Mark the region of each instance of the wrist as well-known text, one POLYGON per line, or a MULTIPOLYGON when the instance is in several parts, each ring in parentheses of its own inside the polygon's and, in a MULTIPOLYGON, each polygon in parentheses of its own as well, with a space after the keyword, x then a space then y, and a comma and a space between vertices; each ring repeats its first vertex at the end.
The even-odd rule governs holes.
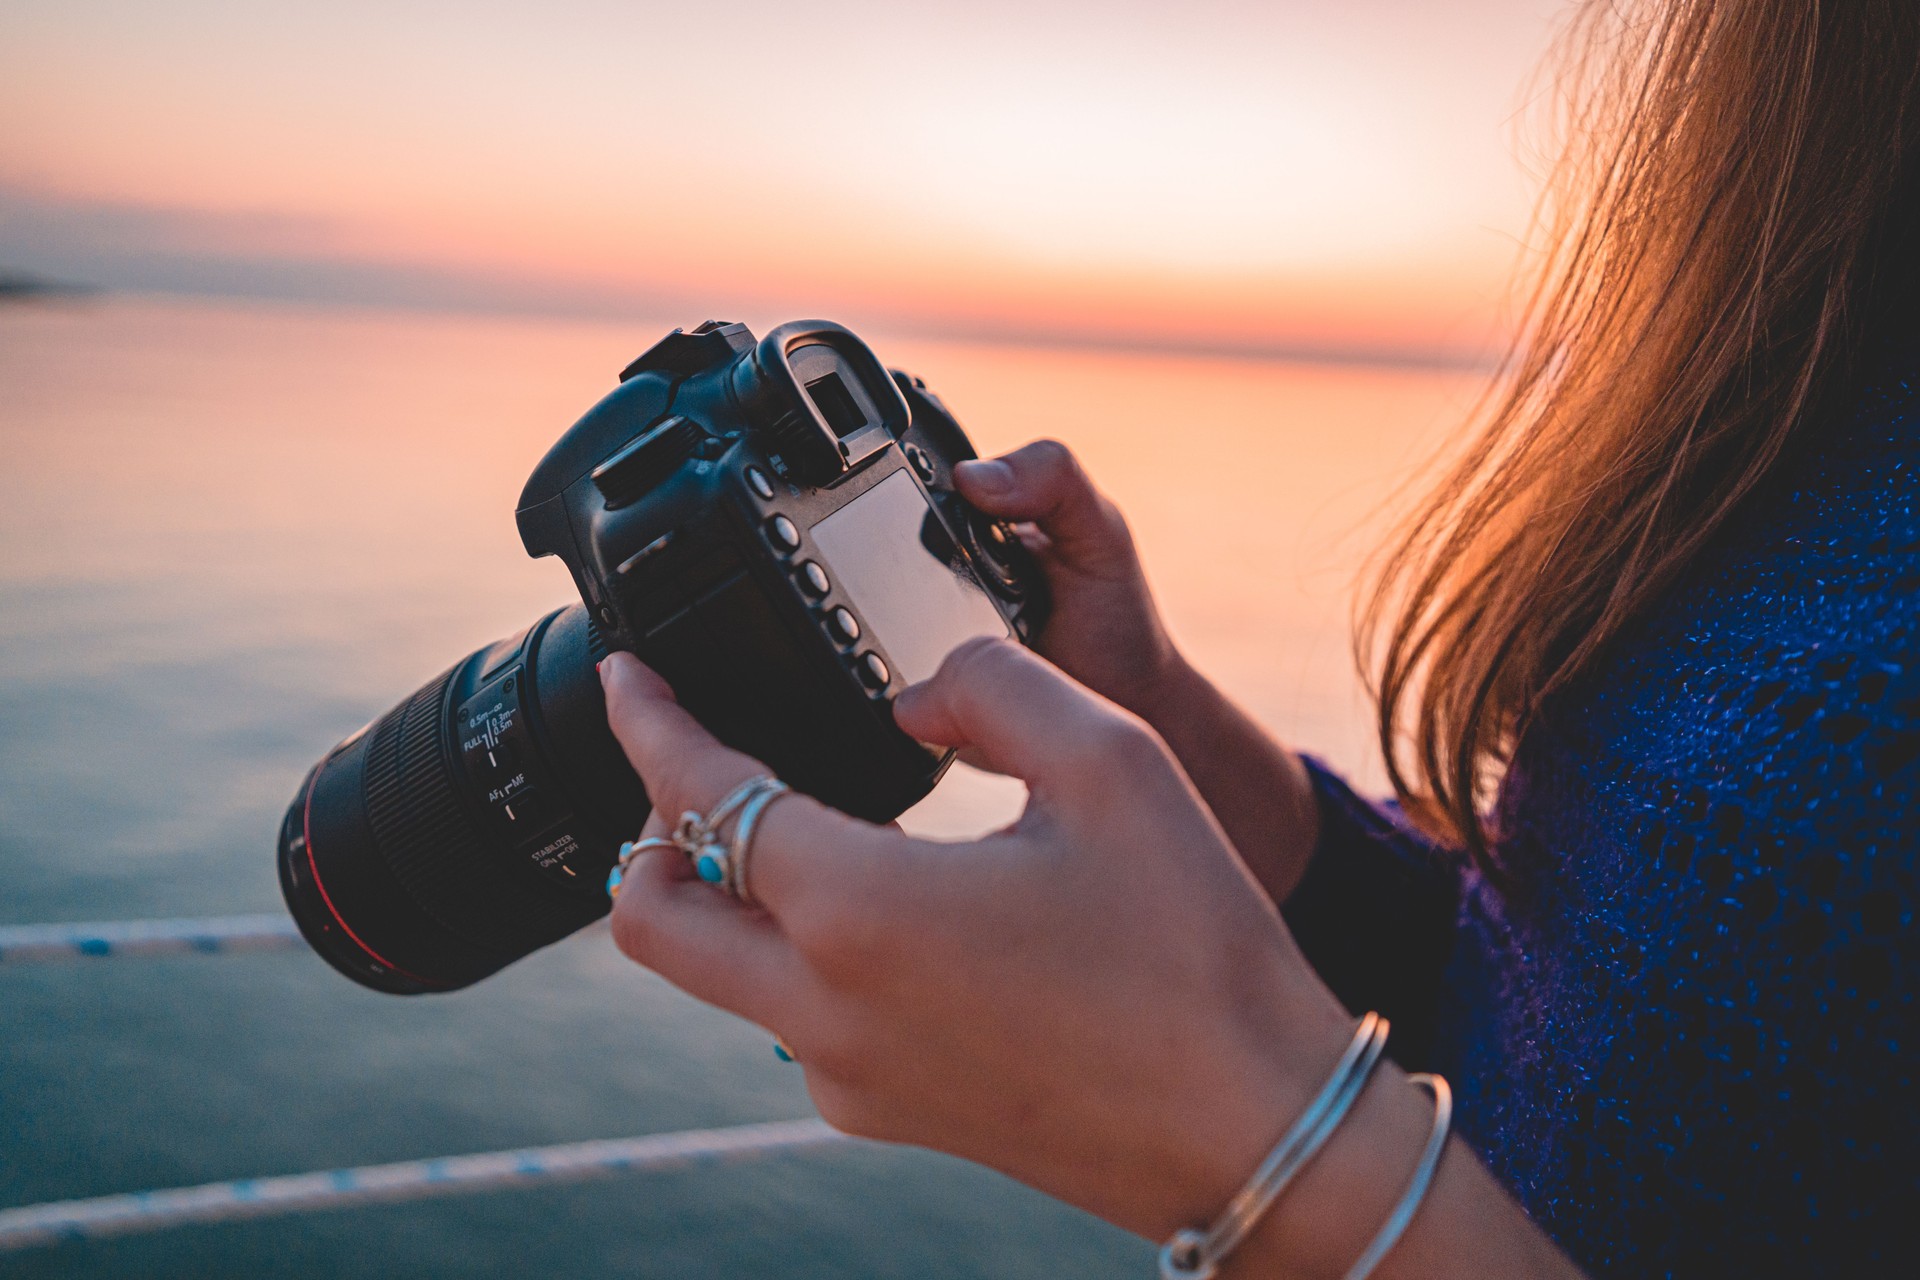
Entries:
POLYGON ((1171 740, 1181 727, 1192 723, 1196 713, 1217 695, 1210 681, 1188 662, 1169 640, 1162 655, 1145 678, 1138 682, 1127 701, 1127 709, 1139 716, 1165 738, 1171 740))
MULTIPOLYGON (((1356 1022, 1318 982, 1287 987, 1270 985, 1259 1006, 1242 1006, 1247 1015, 1236 1032, 1209 1054, 1211 1069, 1186 1096, 1185 1104, 1167 1113, 1178 1136, 1178 1153, 1162 1167, 1181 1170, 1177 1197, 1166 1202, 1167 1213, 1148 1233, 1161 1242, 1183 1227, 1202 1231, 1217 1223, 1230 1202, 1240 1195, 1283 1137, 1298 1128, 1310 1106, 1325 1107, 1324 1091, 1337 1066, 1355 1051, 1356 1022)), ((1272 1218, 1312 1171, 1311 1162, 1263 1217, 1272 1218)), ((1253 1233, 1262 1237, 1261 1256, 1271 1255, 1275 1236, 1262 1220, 1253 1233)), ((1285 1256, 1297 1253, 1289 1237, 1285 1256)))
MULTIPOLYGON (((1339 1280, 1364 1252, 1405 1190, 1406 1179, 1431 1128, 1433 1116, 1431 1100, 1391 1063, 1385 1061, 1322 1150, 1220 1270, 1220 1280, 1280 1276, 1295 1280, 1339 1280)), ((1395 1266, 1383 1266, 1378 1277, 1395 1273, 1395 1266)))
POLYGON ((1238 854, 1275 904, 1285 903, 1303 877, 1319 835, 1320 808, 1310 774, 1298 755, 1277 741, 1176 652, 1172 653, 1152 686, 1151 697, 1140 706, 1131 706, 1165 741, 1222 824, 1238 854))

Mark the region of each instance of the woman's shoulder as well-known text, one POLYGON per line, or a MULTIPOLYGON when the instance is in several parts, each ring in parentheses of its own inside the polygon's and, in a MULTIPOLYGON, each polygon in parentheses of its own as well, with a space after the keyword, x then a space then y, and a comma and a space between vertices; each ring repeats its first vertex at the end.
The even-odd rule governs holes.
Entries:
POLYGON ((1857 562, 1862 568, 1911 572, 1920 549, 1920 336, 1884 341, 1863 361, 1860 388, 1845 411, 1809 425, 1801 446, 1783 462, 1780 475, 1731 524, 1719 552, 1702 560, 1704 571, 1779 570, 1793 575, 1796 556, 1804 556, 1818 569, 1837 556, 1857 562))
POLYGON ((1517 753, 1502 802, 1502 826, 1513 832, 1512 862, 1548 868, 1577 898, 1613 901, 1641 929, 1710 927, 1724 937, 1785 931, 1769 941, 1789 952, 1842 941, 1832 930, 1848 921, 1865 926, 1913 912, 1920 861, 1920 449, 1920 343, 1888 348, 1851 414, 1822 427, 1779 484, 1732 523, 1649 614, 1543 716, 1517 753), (1688 917, 1686 925, 1651 918, 1674 910, 1688 917))
POLYGON ((1833 424, 1776 491, 1733 523, 1638 627, 1551 710, 1520 747, 1501 804, 1514 864, 1546 875, 1575 911, 1607 914, 1627 933, 1673 952, 1706 956, 1732 987, 1784 957, 1820 958, 1818 988, 1880 994, 1910 962, 1894 942, 1920 903, 1920 541, 1920 346, 1891 353, 1847 420, 1833 424))
MULTIPOLYGON (((1500 803, 1501 855, 1517 872, 1511 897, 1469 899, 1487 968, 1456 981, 1464 989, 1502 991, 1513 1010, 1481 1107, 1501 1173, 1550 1219, 1559 1203, 1644 1204, 1652 1185, 1666 1204, 1695 1203, 1708 1236, 1720 1204, 1759 1255, 1802 1256, 1812 1220, 1886 1222, 1872 1203, 1818 1201, 1857 1167, 1914 1147, 1920 1124, 1901 1102, 1905 1059, 1920 1031, 1914 922, 1920 903, 1920 676, 1920 357, 1889 360, 1848 419, 1833 423, 1771 495, 1733 523, 1641 624, 1528 732, 1500 803), (1791 1186, 1752 1151, 1775 1151, 1802 1179, 1791 1186)), ((1580 1224, 1597 1257, 1639 1228, 1624 1207, 1580 1224)), ((1471 1064, 1473 1047, 1442 1046, 1471 1064)))
POLYGON ((1771 775, 1775 785, 1807 784, 1809 806, 1857 766, 1861 782, 1891 780, 1920 761, 1920 477, 1920 342, 1905 341, 1884 347, 1850 412, 1812 427, 1804 448, 1784 466, 1778 480, 1744 509, 1553 717, 1582 744, 1625 763, 1650 763, 1665 774, 1723 773, 1744 763, 1747 776, 1771 775), (1818 764, 1816 780, 1794 763, 1818 764))

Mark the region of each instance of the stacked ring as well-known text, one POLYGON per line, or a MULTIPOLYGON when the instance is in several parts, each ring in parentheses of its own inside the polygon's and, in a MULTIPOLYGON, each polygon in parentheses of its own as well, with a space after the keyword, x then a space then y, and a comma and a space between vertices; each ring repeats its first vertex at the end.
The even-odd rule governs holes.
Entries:
POLYGON ((616 865, 610 870, 606 885, 606 890, 610 898, 617 899, 623 882, 632 861, 640 853, 654 848, 669 847, 678 847, 672 839, 665 837, 647 837, 636 841, 626 841, 621 844, 616 865))
POLYGON ((784 784, 768 778, 767 784, 761 788, 742 806, 727 853, 728 875, 725 886, 732 895, 749 907, 758 905, 751 891, 748 873, 753 839, 762 816, 767 808, 789 789, 784 784))
POLYGON ((693 862, 697 874, 708 883, 721 884, 726 878, 726 850, 719 842, 718 835, 721 825, 764 786, 775 781, 766 775, 759 775, 740 784, 730 792, 706 816, 691 810, 683 813, 670 838, 693 862))
POLYGON ((745 873, 753 835, 765 807, 788 790, 787 785, 764 773, 739 784, 706 814, 691 810, 683 812, 671 835, 649 837, 621 844, 616 866, 608 873, 607 892, 616 899, 632 859, 646 849, 677 847, 691 862, 698 877, 744 902, 751 903, 745 873), (722 844, 719 830, 736 811, 740 814, 731 839, 722 844))

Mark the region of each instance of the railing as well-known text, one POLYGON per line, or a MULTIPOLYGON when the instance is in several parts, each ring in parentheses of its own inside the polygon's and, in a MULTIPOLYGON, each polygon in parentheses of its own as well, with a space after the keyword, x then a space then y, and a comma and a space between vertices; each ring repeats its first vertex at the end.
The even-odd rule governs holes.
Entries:
POLYGON ((0 965, 115 956, 140 956, 296 949, 304 944, 292 919, 283 915, 261 914, 205 918, 0 926, 0 965))
MULTIPOLYGON (((565 1182, 707 1162, 731 1161, 798 1149, 856 1143, 814 1118, 426 1159, 0 1208, 0 1252, 71 1240, 154 1231, 171 1227, 469 1193, 540 1183, 565 1182)), ((231 953, 299 948, 303 944, 291 920, 275 914, 211 918, 14 926, 0 926, 0 966, 109 957, 231 953)))

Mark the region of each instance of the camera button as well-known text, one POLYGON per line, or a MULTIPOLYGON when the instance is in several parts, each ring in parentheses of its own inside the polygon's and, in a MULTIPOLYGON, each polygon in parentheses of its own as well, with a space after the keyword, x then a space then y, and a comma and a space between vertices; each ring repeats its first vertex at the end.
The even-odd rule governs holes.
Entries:
POLYGON ((831 588, 831 582, 826 572, 817 562, 809 560, 804 562, 798 567, 797 574, 802 591, 817 598, 826 596, 831 588))
POLYGON ((860 656, 857 665, 858 674, 863 683, 872 689, 877 691, 885 688, 892 676, 886 662, 876 653, 868 652, 860 656))
POLYGON ((756 467, 750 466, 745 469, 745 478, 752 489, 762 500, 772 500, 775 495, 773 484, 763 471, 756 467))
POLYGON ((827 615, 827 626, 830 634, 840 643, 849 644, 858 640, 861 634, 861 628, 856 618, 845 607, 836 607, 827 615))
POLYGON ((798 549, 800 545, 800 537, 798 529, 792 521, 784 515, 775 515, 767 524, 768 535, 775 545, 784 551, 790 552, 798 549))
POLYGON ((937 473, 933 461, 927 453, 917 445, 908 444, 905 450, 906 455, 913 468, 923 481, 931 483, 935 480, 937 473))

